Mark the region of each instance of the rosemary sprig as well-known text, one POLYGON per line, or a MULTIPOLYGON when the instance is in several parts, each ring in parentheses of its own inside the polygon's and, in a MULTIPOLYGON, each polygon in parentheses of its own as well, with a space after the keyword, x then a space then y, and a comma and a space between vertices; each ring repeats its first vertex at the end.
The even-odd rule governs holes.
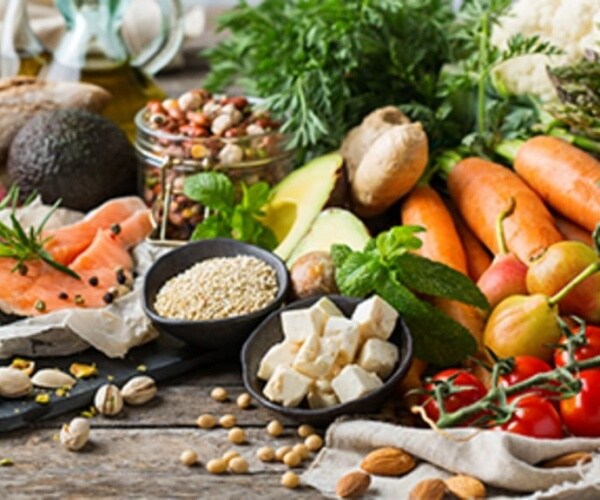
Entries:
MULTIPOLYGON (((16 209, 19 196, 18 188, 13 186, 10 190, 5 199, 0 202, 0 209, 5 209, 11 206, 10 221, 10 226, 0 221, 0 258, 14 258, 17 262, 11 272, 26 270, 26 261, 41 260, 56 269, 76 279, 81 280, 79 275, 67 267, 55 261, 49 253, 45 250, 44 246, 52 237, 42 237, 43 229, 60 204, 60 199, 52 206, 40 224, 36 227, 30 227, 27 232, 16 217, 16 209)), ((25 203, 29 203, 32 199, 28 199, 25 203)))

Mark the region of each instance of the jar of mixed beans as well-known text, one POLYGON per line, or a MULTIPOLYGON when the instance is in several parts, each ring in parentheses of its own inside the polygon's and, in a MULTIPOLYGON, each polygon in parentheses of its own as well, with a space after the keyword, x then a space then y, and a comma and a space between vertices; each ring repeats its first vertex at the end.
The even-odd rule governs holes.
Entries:
POLYGON ((254 102, 244 97, 214 96, 202 89, 185 92, 179 98, 150 102, 136 116, 136 147, 139 163, 139 192, 152 211, 157 226, 152 240, 166 243, 188 240, 197 224, 207 215, 205 208, 185 196, 183 188, 186 177, 202 171, 219 171, 226 174, 238 187, 242 181, 248 186, 261 180, 273 185, 281 180, 292 170, 294 153, 289 147, 289 137, 279 130, 280 124, 254 102))

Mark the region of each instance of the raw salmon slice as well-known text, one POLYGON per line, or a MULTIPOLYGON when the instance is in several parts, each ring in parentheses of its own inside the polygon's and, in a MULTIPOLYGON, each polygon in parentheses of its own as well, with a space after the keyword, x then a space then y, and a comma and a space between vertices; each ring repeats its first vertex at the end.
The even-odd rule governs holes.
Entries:
POLYGON ((124 197, 108 201, 87 215, 80 222, 45 233, 43 236, 53 238, 44 246, 57 262, 66 265, 70 263, 91 244, 99 229, 109 229, 115 224, 119 225, 125 220, 137 212, 145 212, 147 208, 143 201, 137 197, 124 197))
POLYGON ((24 316, 34 316, 58 310, 77 307, 94 308, 106 306, 105 296, 110 290, 117 289, 124 275, 129 281, 134 265, 133 260, 129 250, 148 236, 153 228, 149 210, 145 209, 135 212, 120 223, 121 230, 118 235, 110 229, 98 229, 87 248, 78 255, 68 266, 80 276, 80 281, 40 261, 27 262, 28 271, 26 276, 11 272, 16 262, 12 259, 0 259, 0 308, 6 313, 24 316))

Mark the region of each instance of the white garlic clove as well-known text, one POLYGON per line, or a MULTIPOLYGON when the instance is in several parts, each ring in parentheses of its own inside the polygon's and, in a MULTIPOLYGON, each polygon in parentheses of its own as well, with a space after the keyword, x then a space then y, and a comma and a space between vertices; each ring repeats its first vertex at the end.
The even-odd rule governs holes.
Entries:
POLYGON ((90 432, 90 424, 88 419, 78 417, 74 419, 68 424, 64 424, 60 432, 59 438, 62 445, 67 449, 71 451, 77 451, 83 448, 88 441, 90 432))
POLYGON ((13 368, 4 367, 0 369, 0 397, 9 398, 20 398, 26 396, 31 393, 33 387, 30 378, 23 372, 13 368))
POLYGON ((34 374, 31 380, 34 386, 42 388, 53 389, 57 389, 63 387, 71 388, 76 384, 76 380, 66 373, 58 369, 41 369, 34 374))
POLYGON ((95 395, 94 401, 94 405, 98 411, 100 413, 105 416, 114 416, 120 413, 123 407, 123 399, 119 390, 118 387, 112 384, 105 384, 98 389, 95 395))
POLYGON ((148 376, 136 376, 126 383, 121 390, 121 394, 125 403, 132 405, 141 405, 146 403, 155 397, 157 393, 157 387, 154 379, 148 376))

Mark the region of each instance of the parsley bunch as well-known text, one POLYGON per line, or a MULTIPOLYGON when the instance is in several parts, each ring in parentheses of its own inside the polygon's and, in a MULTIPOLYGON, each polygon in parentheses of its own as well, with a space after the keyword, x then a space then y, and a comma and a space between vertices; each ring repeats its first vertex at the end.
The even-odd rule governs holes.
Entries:
POLYGON ((455 300, 483 308, 489 308, 486 298, 469 278, 445 265, 411 253, 423 244, 414 234, 425 229, 415 226, 398 226, 371 239, 362 251, 354 251, 346 245, 332 245, 331 254, 336 270, 336 282, 341 292, 346 295, 361 297, 376 293, 398 310, 412 333, 416 356, 437 365, 451 365, 476 352, 477 346, 475 339, 464 327, 416 294, 455 300))
POLYGON ((262 209, 270 198, 270 188, 266 182, 258 182, 248 187, 242 181, 241 186, 241 200, 236 204, 236 197, 235 188, 232 182, 226 175, 216 172, 202 172, 187 178, 184 185, 184 195, 212 210, 212 214, 207 217, 197 225, 190 239, 196 240, 223 237, 235 239, 257 245, 270 250, 276 247, 277 240, 273 232, 259 221, 263 214, 262 209))

